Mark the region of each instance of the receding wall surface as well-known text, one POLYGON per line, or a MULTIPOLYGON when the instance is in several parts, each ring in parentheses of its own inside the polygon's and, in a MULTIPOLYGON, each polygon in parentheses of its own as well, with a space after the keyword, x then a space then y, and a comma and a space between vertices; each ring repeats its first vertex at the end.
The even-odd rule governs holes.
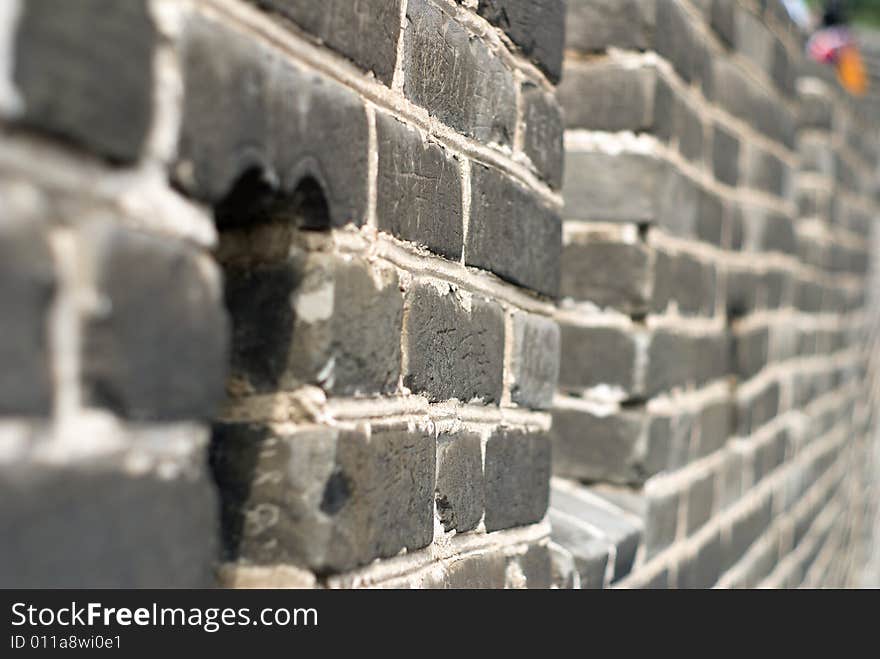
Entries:
POLYGON ((859 586, 871 553, 876 474, 874 346, 880 315, 871 304, 872 230, 880 205, 877 110, 844 95, 829 72, 806 64, 803 42, 778 3, 712 0, 106 0, 0 0, 0 528, 0 586, 517 588, 859 586))

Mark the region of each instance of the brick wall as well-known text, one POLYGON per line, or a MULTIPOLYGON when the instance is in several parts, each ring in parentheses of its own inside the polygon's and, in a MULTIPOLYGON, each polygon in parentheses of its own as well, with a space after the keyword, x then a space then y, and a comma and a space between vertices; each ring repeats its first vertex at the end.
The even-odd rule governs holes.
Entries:
POLYGON ((0 527, 0 584, 7 586, 559 587, 849 584, 862 563, 870 511, 874 317, 865 307, 871 224, 877 216, 877 125, 822 72, 804 67, 800 36, 777 14, 747 2, 570 0, 524 0, 130 0, 0 0, 0 527))
POLYGON ((559 281, 562 126, 553 90, 560 73, 564 16, 561 2, 515 2, 230 0, 29 2, 3 3, 4 133, 0 151, 2 206, 1 371, 3 527, 17 529, 2 539, 3 583, 35 585, 265 585, 549 586, 549 409, 555 387, 559 336, 552 314, 559 281))
POLYGON ((842 585, 851 583, 867 497, 862 473, 873 431, 866 391, 866 274, 871 254, 870 232, 877 217, 877 120, 840 92, 832 78, 803 61, 803 38, 787 20, 779 3, 659 0, 608 3, 597 0, 570 0, 561 97, 565 110, 565 167, 560 322, 562 364, 553 413, 554 471, 550 515, 554 539, 571 554, 582 586, 665 587, 842 585))

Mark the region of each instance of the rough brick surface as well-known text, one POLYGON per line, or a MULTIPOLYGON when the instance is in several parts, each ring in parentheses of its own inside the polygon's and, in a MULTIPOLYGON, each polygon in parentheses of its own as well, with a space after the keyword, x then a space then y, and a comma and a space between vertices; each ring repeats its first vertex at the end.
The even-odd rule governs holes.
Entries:
POLYGON ((425 433, 401 431, 374 431, 369 437, 361 431, 342 431, 326 428, 290 433, 259 425, 225 424, 217 428, 211 454, 212 465, 223 495, 223 520, 225 551, 229 559, 260 563, 290 562, 321 571, 347 569, 379 557, 393 556, 403 548, 418 549, 432 540, 435 460, 434 439, 425 433), (309 464, 309 470, 297 469, 300 464, 309 464))
POLYGON ((347 57, 366 70, 371 71, 385 84, 390 85, 395 68, 397 42, 400 29, 400 0, 374 0, 368 3, 345 0, 334 0, 329 3, 310 0, 249 0, 260 6, 273 11, 292 21, 299 27, 320 39, 323 43, 347 57))
POLYGON ((153 116, 153 56, 158 38, 145 0, 120 3, 109 0, 86 0, 76 5, 42 0, 23 2, 15 37, 14 80, 24 103, 23 121, 33 127, 59 135, 114 161, 127 163, 136 160, 142 152, 153 116))
POLYGON ((187 25, 183 65, 185 97, 179 149, 180 160, 174 170, 181 187, 210 203, 221 202, 244 175, 255 172, 261 175, 268 193, 279 206, 297 206, 296 193, 305 180, 318 184, 325 199, 329 222, 336 226, 363 222, 367 200, 366 171, 368 136, 368 124, 362 103, 352 91, 280 59, 275 53, 214 22, 198 20, 187 25))
POLYGON ((519 48, 542 69, 553 82, 558 82, 561 71, 565 21, 565 4, 563 0, 479 0, 478 12, 494 25, 502 29, 519 48))
POLYGON ((537 522, 544 516, 548 505, 550 465, 550 444, 546 436, 505 429, 501 429, 492 435, 486 444, 485 465, 486 503, 485 524, 487 532, 537 522))
POLYGON ((3 567, 0 571, 0 582, 6 588, 201 588, 213 585, 212 565, 217 555, 217 495, 202 464, 194 472, 167 478, 154 474, 132 475, 118 465, 102 464, 55 466, 33 463, 0 467, 0 489, 2 496, 0 519, 6 532, 0 542, 3 567))
POLYGON ((424 393, 433 400, 456 398, 465 402, 477 399, 487 403, 497 403, 501 396, 503 361, 504 321, 501 307, 479 296, 469 300, 469 309, 465 305, 465 301, 452 290, 441 292, 431 284, 419 284, 410 291, 407 302, 406 331, 409 359, 408 369, 404 376, 404 385, 418 393, 424 393))
POLYGON ((481 141, 509 144, 512 140, 516 121, 515 108, 515 84, 513 74, 504 64, 483 42, 472 38, 468 31, 438 6, 427 0, 414 0, 407 4, 408 25, 405 34, 405 62, 407 74, 404 84, 404 92, 409 99, 425 108, 445 123, 481 141))
POLYGON ((471 189, 472 193, 469 228, 465 250, 465 262, 470 265, 492 271, 502 278, 549 296, 557 295, 559 286, 558 267, 561 228, 558 214, 496 170, 474 163, 471 173, 471 189))
POLYGON ((93 249, 95 287, 104 303, 88 318, 82 348, 84 394, 89 404, 108 408, 124 417, 140 420, 173 420, 211 417, 221 400, 227 357, 227 322, 222 306, 218 271, 206 257, 190 248, 144 234, 104 225, 92 225, 83 230, 81 241, 93 249))
POLYGON ((425 142, 419 133, 390 116, 379 114, 376 119, 379 150, 377 193, 377 213, 379 228, 405 239, 427 246, 430 250, 448 258, 457 260, 461 255, 463 236, 462 222, 461 179, 458 163, 447 155, 439 146, 425 142))
POLYGON ((47 416, 52 404, 52 388, 48 326, 48 316, 56 285, 55 269, 45 227, 35 224, 5 220, 0 210, 0 308, 5 309, 0 319, 0 331, 6 339, 0 347, 0 414, 16 416, 47 416))

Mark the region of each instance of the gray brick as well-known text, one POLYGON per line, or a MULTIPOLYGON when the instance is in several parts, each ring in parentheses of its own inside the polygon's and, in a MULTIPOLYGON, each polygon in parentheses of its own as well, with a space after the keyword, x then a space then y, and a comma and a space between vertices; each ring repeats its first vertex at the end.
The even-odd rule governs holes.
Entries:
POLYGON ((648 339, 644 333, 616 327, 585 327, 562 323, 560 327, 561 338, 560 387, 576 390, 604 385, 620 390, 626 398, 635 397, 642 393, 639 368, 648 339))
POLYGON ((528 57, 545 73, 552 82, 558 82, 561 71, 565 30, 565 0, 479 0, 478 12, 491 23, 502 29, 521 50, 528 57))
POLYGON ((709 455, 722 448, 733 431, 733 418, 734 412, 732 400, 722 399, 707 404, 700 410, 698 423, 699 427, 699 438, 697 444, 696 457, 703 457, 709 455))
POLYGON ((751 545, 757 540, 770 524, 772 517, 772 498, 768 497, 753 510, 747 512, 734 520, 731 530, 730 540, 725 549, 725 554, 724 566, 734 565, 746 552, 751 545))
POLYGON ((563 214, 566 219, 579 219, 597 221, 617 221, 641 223, 654 222, 657 214, 657 198, 662 195, 662 187, 666 176, 666 164, 655 156, 640 154, 624 154, 612 155, 600 153, 578 152, 567 150, 565 160, 563 191, 565 202, 563 214))
POLYGON ((564 515, 551 508, 549 512, 553 540, 570 553, 579 576, 580 585, 581 589, 599 589, 604 588, 607 566, 612 545, 580 525, 568 515, 564 515))
POLYGON ((716 283, 715 267, 708 263, 703 263, 687 253, 673 254, 657 250, 654 268, 654 285, 652 309, 661 314, 673 301, 681 313, 688 315, 714 316, 716 283))
POLYGON ((727 46, 733 47, 736 42, 736 36, 737 24, 736 20, 737 6, 735 0, 712 0, 710 16, 711 25, 718 35, 727 46))
POLYGON ((688 82, 698 77, 699 64, 703 55, 704 48, 700 37, 684 9, 678 2, 666 0, 657 2, 656 13, 656 26, 654 36, 654 47, 658 54, 670 61, 681 77, 688 82))
POLYGON ((566 48, 588 53, 604 50, 611 46, 624 49, 641 50, 648 50, 653 42, 656 13, 656 0, 569 0, 566 22, 566 48))
POLYGON ((735 12, 736 29, 735 33, 736 39, 736 50, 760 70, 769 73, 772 65, 774 38, 760 18, 741 8, 735 12))
POLYGON ((678 568, 678 587, 688 589, 704 589, 711 588, 717 581, 721 573, 724 550, 720 533, 716 531, 692 555, 682 561, 678 568))
POLYGON ((442 433, 438 439, 437 454, 437 479, 435 497, 437 511, 441 522, 447 532, 454 529, 460 533, 474 529, 482 518, 485 498, 482 461, 481 442, 479 435, 463 431, 455 433, 442 433))
POLYGON ((561 274, 561 295, 579 300, 586 300, 603 307, 612 307, 629 314, 644 312, 647 308, 652 282, 651 252, 642 242, 628 242, 616 240, 613 236, 605 237, 591 237, 586 240, 575 240, 564 245, 562 249, 561 274))
POLYGON ((486 445, 485 462, 486 501, 485 524, 487 532, 535 523, 541 520, 546 513, 549 497, 550 463, 550 443, 545 435, 529 433, 513 429, 501 428, 490 437, 486 445))
POLYGON ((563 121, 562 112, 554 94, 549 93, 532 84, 525 84, 522 89, 523 117, 523 151, 531 160, 541 177, 554 189, 559 189, 562 184, 563 146, 563 121))
POLYGON ((0 310, 0 333, 5 339, 0 345, 0 415, 25 416, 48 416, 52 405, 52 382, 48 341, 48 316, 56 285, 56 275, 45 226, 38 222, 8 220, 0 210, 0 310))
POLYGON ((745 183, 751 187, 775 196, 787 198, 791 174, 787 165, 773 155, 754 145, 750 145, 747 154, 745 170, 745 183))
POLYGON ((677 532, 678 514, 680 500, 678 492, 671 492, 660 495, 647 495, 647 509, 645 517, 645 537, 644 541, 646 561, 673 543, 677 532))
POLYGON ((292 21, 305 31, 315 36, 325 45, 355 62, 359 67, 375 73, 376 78, 387 85, 391 83, 396 61, 398 36, 400 31, 400 0, 372 0, 368 3, 354 2, 350 0, 332 0, 328 2, 312 0, 248 0, 262 7, 277 12, 283 17, 292 21))
POLYGON ((517 565, 525 578, 525 587, 531 589, 547 589, 551 587, 552 581, 552 560, 549 548, 545 545, 531 545, 524 554, 512 557, 511 562, 517 565))
POLYGON ((739 165, 740 143, 738 138, 719 124, 715 124, 713 134, 713 170, 716 179, 728 185, 736 186, 739 179, 739 165))
POLYGON ((493 272, 503 279, 552 297, 559 293, 559 255, 561 247, 561 221, 556 212, 542 203, 535 195, 497 170, 473 162, 471 172, 471 203, 469 227, 465 251, 465 264, 493 272))
POLYGON ((211 462, 223 499, 223 531, 226 559, 258 564, 293 563, 319 572, 347 570, 381 557, 392 557, 405 548, 413 550, 426 546, 433 538, 433 503, 435 484, 435 440, 430 434, 400 430, 373 431, 368 438, 364 432, 320 427, 290 431, 254 424, 220 424, 215 427, 211 462))
POLYGON ((709 472, 690 483, 687 493, 687 506, 686 531, 688 535, 692 534, 710 520, 714 506, 716 479, 715 472, 709 472))
POLYGON ((171 420, 209 418, 222 399, 227 360, 228 324, 221 297, 219 273, 206 256, 184 244, 105 224, 94 223, 85 227, 80 235, 81 247, 86 249, 94 274, 93 284, 106 304, 95 310, 85 324, 82 351, 82 382, 86 403, 108 408, 127 418, 142 420, 171 420))
POLYGON ((696 337, 683 334, 667 329, 660 329, 653 334, 648 353, 648 367, 646 379, 646 395, 652 396, 657 393, 694 384, 699 385, 720 377, 726 374, 728 365, 727 345, 723 337, 714 335, 696 337))
POLYGON ((504 335, 504 320, 501 308, 496 304, 480 297, 473 297, 470 310, 466 309, 453 291, 442 294, 431 284, 416 284, 409 293, 407 301, 408 310, 405 333, 409 358, 409 370, 404 376, 404 384, 414 392, 426 394, 431 400, 437 401, 455 398, 465 402, 475 399, 497 404, 501 398, 504 335))
POLYGON ((202 451, 197 452, 198 458, 171 477, 151 473, 131 474, 122 466, 106 460, 52 465, 20 462, 0 468, 0 523, 5 530, 0 542, 0 580, 5 588, 204 588, 213 586, 217 546, 217 502, 214 487, 205 469, 202 451))
POLYGON ((589 62, 566 62, 564 77, 557 93, 565 110, 565 123, 567 128, 578 128, 611 131, 631 130, 636 132, 650 129, 654 122, 654 107, 656 71, 653 67, 634 68, 625 66, 610 60, 600 60, 589 62))
POLYGON ((482 142, 512 143, 516 119, 515 84, 513 74, 498 57, 481 41, 475 38, 444 11, 426 0, 413 0, 407 4, 408 25, 405 32, 405 72, 404 93, 408 99, 425 108, 444 123, 482 142))
POLYGON ((461 178, 458 162, 445 153, 441 147, 425 140, 420 134, 389 115, 376 113, 378 146, 377 215, 379 228, 404 239, 425 245, 431 251, 454 260, 460 259, 463 240, 461 178))
POLYGON ((769 331, 766 326, 736 335, 733 343, 735 352, 734 360, 737 374, 743 379, 749 379, 763 369, 768 360, 769 331))
POLYGON ((637 549, 643 537, 643 525, 641 520, 634 516, 625 514, 622 510, 594 503, 590 498, 580 497, 558 487, 553 487, 551 493, 551 511, 562 514, 586 524, 587 528, 597 529, 605 540, 615 547, 614 571, 612 577, 612 582, 617 581, 629 573, 633 565, 637 549))
POLYGON ((447 589, 500 589, 505 587, 507 560, 502 551, 488 551, 483 553, 470 555, 452 562, 444 574, 440 587, 447 589))
POLYGON ((602 416, 579 410, 557 408, 553 412, 553 424, 551 430, 553 441, 553 467, 555 475, 588 481, 605 481, 622 484, 641 483, 652 474, 648 472, 646 460, 647 420, 644 414, 626 410, 602 416))
POLYGON ((560 329, 553 319, 517 312, 513 316, 513 345, 510 368, 512 377, 511 388, 511 398, 514 403, 527 407, 545 409, 551 406, 559 375, 560 359, 560 329))
POLYGON ((258 391, 289 390, 306 383, 317 385, 334 394, 389 393, 396 390, 400 369, 400 337, 404 302, 395 270, 388 267, 378 269, 359 258, 344 259, 327 253, 309 253, 293 248, 287 261, 264 263, 249 267, 228 267, 226 273, 226 304, 233 318, 232 376, 250 389, 258 391))
POLYGON ((275 213, 300 219, 303 194, 313 185, 321 191, 324 225, 362 224, 366 213, 368 130, 365 110, 359 96, 322 76, 297 69, 278 53, 241 34, 204 19, 192 19, 185 29, 182 63, 185 92, 178 161, 173 171, 177 183, 188 193, 209 204, 225 204, 217 220, 227 225, 245 222, 256 204, 270 207, 275 213), (234 190, 236 183, 250 183, 250 188, 234 190), (244 199, 228 198, 235 191, 244 199))
POLYGON ((24 102, 23 123, 58 135, 113 161, 128 163, 138 159, 143 149, 152 120, 153 56, 157 40, 156 31, 144 0, 121 3, 110 0, 83 0, 77 3, 60 3, 49 0, 30 0, 23 4, 15 36, 13 81, 24 102))

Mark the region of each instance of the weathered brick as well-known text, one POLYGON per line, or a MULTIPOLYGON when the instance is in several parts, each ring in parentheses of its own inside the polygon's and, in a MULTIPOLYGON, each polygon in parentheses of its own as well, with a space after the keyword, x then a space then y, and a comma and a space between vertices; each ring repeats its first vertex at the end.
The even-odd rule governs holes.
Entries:
POLYGON ((715 304, 716 278, 715 268, 712 264, 703 262, 686 253, 675 254, 657 250, 655 255, 653 296, 652 309, 660 314, 673 302, 681 313, 714 316, 715 304))
POLYGON ((405 69, 404 93, 408 99, 425 108, 443 122, 479 141, 508 144, 512 142, 516 120, 515 85, 513 74, 499 58, 481 41, 477 39, 439 7, 425 0, 413 0, 407 4, 408 25, 404 34, 405 51, 404 55, 405 69))
POLYGON ((769 332, 768 327, 759 327, 746 332, 737 333, 733 342, 734 352, 734 364, 736 368, 736 374, 743 379, 749 379, 763 369, 768 360, 769 332))
POLYGON ((602 503, 593 495, 586 490, 582 496, 574 493, 567 488, 563 489, 555 485, 551 492, 551 513, 563 514, 583 528, 590 529, 614 548, 614 566, 612 582, 617 581, 630 572, 634 562, 637 549, 642 540, 644 529, 642 521, 634 515, 626 515, 623 510, 602 503))
POLYGON ((452 289, 442 293, 432 284, 419 283, 408 294, 405 334, 409 359, 408 370, 404 375, 404 385, 417 393, 424 393, 432 400, 439 401, 454 398, 467 402, 477 398, 488 403, 498 403, 501 397, 504 337, 504 320, 501 308, 497 304, 475 295, 467 308, 461 299, 452 289))
POLYGON ((485 451, 485 481, 486 493, 485 524, 487 532, 535 523, 544 517, 549 502, 550 456, 550 443, 545 435, 530 433, 501 427, 488 439, 485 451))
POLYGON ((557 213, 539 200, 537 196, 497 170, 472 162, 471 175, 471 202, 469 228, 465 251, 465 264, 493 272, 504 279, 552 297, 559 293, 559 255, 561 247, 561 222, 557 213))
POLYGON ((581 589, 600 589, 604 587, 608 561, 612 546, 608 541, 601 539, 584 525, 579 524, 568 516, 557 512, 552 507, 548 514, 551 524, 553 540, 570 553, 579 577, 581 589))
MULTIPOLYGON (((185 92, 178 161, 173 171, 176 182, 188 193, 210 204, 244 205, 245 212, 258 203, 297 220, 303 215, 302 205, 310 187, 320 189, 321 223, 317 228, 363 222, 366 213, 368 133, 366 112, 358 95, 320 75, 298 69, 280 54, 244 35, 205 19, 188 21, 184 35, 182 64, 185 92), (230 192, 244 197, 231 204, 230 192)), ((217 220, 223 223, 239 223, 251 218, 226 211, 217 220)))
POLYGON ((704 126, 698 114, 683 100, 679 99, 675 107, 676 116, 675 123, 675 131, 678 142, 678 148, 682 155, 689 160, 699 163, 703 160, 704 142, 704 126))
POLYGON ((435 497, 437 511, 441 522, 447 532, 454 529, 460 533, 474 529, 482 518, 485 498, 481 445, 480 435, 463 431, 455 433, 442 433, 438 439, 437 454, 437 479, 435 497))
POLYGON ((51 0, 30 0, 23 4, 15 35, 13 80, 24 103, 22 121, 26 124, 58 135, 114 161, 128 163, 138 159, 143 150, 152 120, 153 94, 153 57, 157 41, 156 31, 144 0, 121 3, 110 0, 83 0, 77 3, 58 3, 51 0))
POLYGON ((313 0, 248 0, 262 7, 271 10, 292 21, 305 31, 320 39, 321 43, 349 58, 362 68, 374 72, 376 78, 387 85, 391 83, 396 61, 398 37, 400 30, 400 0, 372 0, 368 3, 345 0, 332 0, 328 2, 313 0))
POLYGON ((716 335, 692 336, 669 329, 663 329, 653 332, 648 353, 648 364, 645 387, 646 395, 651 396, 661 392, 690 385, 700 385, 717 378, 723 377, 727 372, 728 363, 727 344, 723 336, 716 335))
POLYGON ((319 427, 291 431, 255 424, 218 424, 215 428, 210 460, 222 495, 223 533, 226 559, 259 564, 293 563, 320 572, 346 570, 380 557, 392 557, 405 548, 415 550, 430 543, 433 536, 433 505, 435 485, 435 442, 433 436, 421 431, 373 430, 369 436, 362 431, 319 427))
POLYGON ((673 0, 662 0, 656 4, 656 25, 654 35, 654 47, 658 54, 670 61, 681 77, 688 82, 698 77, 700 69, 699 65, 705 49, 700 36, 693 24, 692 20, 688 18, 686 11, 679 3, 673 0))
POLYGON ((721 182, 733 186, 737 185, 739 178, 739 165, 740 143, 738 138, 719 124, 715 124, 713 134, 713 170, 715 177, 721 182))
POLYGON ((560 327, 561 343, 561 354, 565 357, 560 362, 559 383, 562 388, 569 388, 576 391, 603 385, 620 392, 625 398, 636 397, 642 392, 640 367, 642 354, 646 348, 648 337, 642 332, 616 327, 587 327, 562 323, 560 327))
POLYGON ((678 569, 678 587, 689 589, 705 589, 713 586, 721 574, 724 549, 720 532, 716 531, 695 552, 680 563, 678 569))
POLYGON ((308 253, 294 248, 286 261, 263 263, 246 267, 228 266, 226 273, 226 304, 233 318, 232 378, 250 391, 290 390, 302 384, 318 385, 333 393, 344 395, 363 393, 388 393, 396 390, 400 369, 400 338, 402 324, 403 302, 395 269, 371 265, 361 258, 342 258, 324 253, 308 253))
POLYGON ((729 544, 725 547, 725 556, 724 565, 732 565, 743 556, 748 549, 770 524, 772 517, 772 499, 768 495, 761 504, 737 518, 732 525, 729 544))
POLYGON ((566 47, 586 53, 604 50, 611 46, 623 49, 647 50, 653 42, 656 13, 656 0, 569 0, 566 22, 566 47))
POLYGON ((645 518, 645 536, 644 540, 646 559, 649 559, 673 543, 676 537, 680 499, 678 492, 672 491, 663 494, 654 493, 647 496, 647 508, 645 518))
POLYGON ((656 71, 654 67, 633 68, 611 60, 600 60, 588 62, 570 62, 565 64, 565 74, 558 90, 558 96, 565 109, 565 127, 612 131, 631 130, 636 132, 650 129, 654 123, 654 107, 656 71))
POLYGON ((566 219, 579 219, 597 221, 617 221, 641 223, 653 223, 657 215, 657 200, 667 176, 667 164, 653 155, 628 153, 614 155, 596 152, 581 152, 566 150, 563 189, 565 203, 563 214, 566 219))
POLYGON ((541 177, 554 189, 559 189, 562 184, 563 146, 563 120, 562 111, 554 94, 549 93, 532 84, 524 84, 522 90, 523 118, 523 151, 531 160, 541 177))
POLYGON ((500 589, 505 587, 507 559, 501 551, 487 551, 482 553, 474 554, 453 561, 444 573, 440 588, 448 589, 500 589))
POLYGON ((650 476, 646 468, 647 420, 644 414, 625 410, 601 416, 587 411, 557 408, 553 412, 553 424, 551 430, 553 441, 553 466, 555 475, 590 481, 605 481, 623 484, 640 483, 650 476))
POLYGON ((562 249, 560 294, 564 297, 590 301, 599 306, 616 308, 628 314, 644 312, 647 308, 652 284, 651 251, 642 242, 621 240, 613 235, 591 235, 587 238, 575 238, 566 242, 562 249))
POLYGON ((758 69, 769 74, 771 69, 773 53, 773 46, 776 40, 762 21, 748 10, 739 8, 734 17, 736 23, 735 38, 736 50, 754 65, 758 69))
POLYGON ((173 476, 151 473, 131 474, 123 466, 107 460, 55 464, 18 462, 0 467, 0 523, 5 531, 0 539, 0 582, 6 588, 207 588, 213 585, 217 546, 217 503, 215 491, 204 465, 203 453, 198 451, 191 464, 178 463, 173 476))
POLYGON ((0 334, 5 338, 0 344, 0 415, 23 416, 48 416, 52 405, 52 383, 48 337, 48 316, 56 285, 55 269, 45 226, 38 222, 13 220, 0 209, 0 310, 0 334))
POLYGON ((754 145, 750 145, 747 154, 744 172, 746 185, 779 197, 788 198, 791 173, 787 165, 774 155, 754 145))
POLYGON ((698 191, 698 219, 696 229, 696 236, 699 240, 707 242, 717 246, 722 246, 724 239, 724 226, 727 214, 726 206, 715 192, 701 187, 698 191))
POLYGON ((710 519, 714 505, 716 480, 716 475, 713 471, 699 477, 689 484, 687 494, 686 532, 690 535, 705 524, 710 519))
MULTIPOLYGON (((552 560, 550 551, 547 545, 532 545, 522 554, 511 557, 509 566, 517 566, 525 582, 522 586, 531 589, 547 589, 551 587, 552 581, 552 560)), ((507 587, 521 587, 520 583, 512 585, 509 578, 507 587)))
POLYGON ((716 32, 723 42, 729 47, 733 47, 737 40, 736 37, 737 23, 736 19, 737 7, 735 0, 712 0, 710 15, 711 26, 716 32))
POLYGON ((388 115, 376 113, 378 143, 377 214, 379 228, 406 240, 422 244, 434 252, 454 260, 460 259, 463 240, 461 178, 458 163, 439 146, 425 140, 417 131, 388 115))
POLYGON ((722 399, 710 403, 702 407, 699 413, 698 422, 699 431, 695 457, 704 457, 722 448, 733 431, 733 418, 734 412, 733 403, 727 399, 722 399))
POLYGON ((479 0, 478 12, 491 23, 502 29, 521 50, 528 57, 545 73, 552 82, 558 82, 561 73, 565 27, 565 0, 479 0))
POLYGON ((551 407, 560 368, 560 331, 556 322, 551 319, 524 313, 516 312, 513 316, 513 344, 510 367, 511 373, 511 398, 514 403, 527 407, 542 409, 551 407))
POLYGON ((140 420, 169 420, 207 418, 211 416, 222 398, 227 359, 228 323, 222 304, 219 273, 205 255, 182 243, 102 223, 94 223, 84 227, 80 236, 81 248, 87 250, 94 275, 93 285, 106 303, 95 309, 87 320, 82 345, 82 384, 86 403, 108 408, 125 417, 140 420))

